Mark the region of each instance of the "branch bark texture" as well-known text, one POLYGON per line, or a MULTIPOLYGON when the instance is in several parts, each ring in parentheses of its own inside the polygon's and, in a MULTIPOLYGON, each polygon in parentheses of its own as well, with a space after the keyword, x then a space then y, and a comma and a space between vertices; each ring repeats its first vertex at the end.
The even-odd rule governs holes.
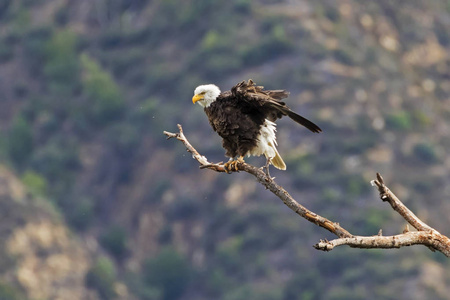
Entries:
MULTIPOLYGON (((346 245, 354 248, 371 249, 376 248, 391 249, 414 245, 425 245, 433 251, 439 251, 450 258, 450 239, 425 223, 406 207, 384 183, 383 179, 379 173, 377 173, 377 179, 372 181, 372 185, 377 187, 382 201, 388 202, 394 210, 400 214, 416 231, 409 231, 408 225, 403 233, 392 236, 383 236, 381 230, 378 235, 372 236, 356 236, 352 234, 337 223, 319 215, 300 204, 282 187, 276 183, 273 179, 260 169, 246 163, 238 163, 237 164, 238 171, 243 171, 255 176, 258 182, 264 186, 284 202, 283 203, 296 213, 305 219, 327 230, 338 237, 332 241, 322 240, 314 246, 317 250, 330 251, 338 246, 346 245)), ((210 163, 205 156, 200 155, 196 149, 191 145, 185 136, 181 125, 178 125, 179 133, 164 132, 168 139, 175 138, 182 142, 186 148, 200 164, 201 169, 210 169, 217 172, 228 172, 222 163, 210 163)))

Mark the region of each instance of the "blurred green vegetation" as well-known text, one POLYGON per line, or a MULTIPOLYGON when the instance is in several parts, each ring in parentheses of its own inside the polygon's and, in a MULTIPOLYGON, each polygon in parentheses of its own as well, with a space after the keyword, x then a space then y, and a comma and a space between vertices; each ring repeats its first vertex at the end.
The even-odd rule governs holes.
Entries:
POLYGON ((407 131, 411 129, 412 123, 411 117, 409 113, 405 111, 404 111, 393 114, 390 114, 386 119, 386 124, 388 128, 396 130, 402 130, 407 131))
POLYGON ((423 162, 428 164, 437 162, 438 160, 437 155, 432 144, 426 143, 417 143, 413 148, 413 152, 414 156, 423 162))
POLYGON ((21 291, 13 286, 9 284, 2 282, 0 282, 0 299, 16 300, 20 300, 25 299, 25 297, 21 291))
MULTIPOLYGON (((431 199, 445 199, 449 167, 445 164, 446 128, 450 112, 448 107, 447 62, 428 55, 415 62, 412 52, 433 43, 433 53, 448 53, 450 41, 445 22, 450 11, 445 0, 431 4, 403 2, 394 8, 389 1, 344 4, 327 1, 298 3, 241 0, 225 1, 167 1, 129 0, 90 2, 81 10, 76 0, 59 6, 56 1, 22 1, 0 2, 0 87, 3 97, 0 157, 16 172, 31 194, 51 200, 77 236, 97 239, 101 255, 94 259, 85 283, 105 300, 116 297, 115 283, 123 280, 134 297, 151 300, 198 299, 404 299, 404 287, 413 281, 430 298, 442 297, 433 285, 425 290, 420 268, 432 260, 441 263, 444 283, 450 282, 449 265, 438 256, 425 256, 427 249, 409 249, 396 252, 338 250, 325 254, 315 252, 309 247, 327 234, 297 217, 245 175, 222 176, 197 170, 197 166, 179 143, 165 141, 162 130, 176 131, 176 124, 181 122, 190 141, 212 161, 225 160, 219 139, 210 128, 202 111, 190 101, 195 85, 216 82, 224 91, 239 81, 250 78, 270 89, 287 89, 292 93, 287 105, 319 124, 325 132, 315 136, 284 119, 279 122, 279 149, 288 166, 287 172, 274 171, 278 181, 304 205, 356 232, 371 235, 381 230, 396 232, 405 225, 379 201, 368 183, 378 170, 396 184, 403 184, 417 210, 426 210, 441 228, 448 228, 447 209, 431 199), (425 27, 416 18, 423 15, 431 22, 425 27), (143 258, 139 247, 155 249, 143 258)), ((20 288, 0 285, 0 295, 21 300, 20 288)), ((264 159, 254 159, 252 163, 262 165, 264 159)))
POLYGON ((13 121, 11 127, 9 131, 7 142, 7 150, 10 158, 15 165, 20 168, 26 164, 30 157, 32 153, 33 149, 33 137, 32 130, 30 125, 22 116, 18 115, 13 121))
POLYGON ((33 171, 27 171, 23 174, 22 179, 22 181, 29 190, 31 192, 35 195, 38 196, 45 196, 47 195, 48 187, 48 183, 46 179, 46 178, 37 173, 33 171))
POLYGON ((103 256, 98 258, 93 265, 86 275, 86 285, 91 288, 97 291, 101 299, 111 299, 115 297, 116 293, 114 289, 114 285, 116 273, 115 268, 113 262, 106 257, 103 256))
POLYGON ((88 117, 92 118, 92 121, 100 125, 113 121, 123 113, 124 107, 124 101, 119 89, 110 74, 102 69, 97 63, 86 54, 82 54, 80 59, 82 67, 84 73, 82 79, 82 88, 87 98, 87 102, 90 108, 88 117))
POLYGON ((178 299, 182 295, 188 284, 191 276, 191 268, 188 261, 174 249, 169 247, 162 250, 156 257, 149 259, 144 263, 143 276, 143 282, 147 285, 157 288, 161 293, 163 300, 171 300, 178 299))
POLYGON ((64 30, 60 31, 54 32, 50 39, 44 44, 44 56, 45 64, 43 69, 43 73, 48 83, 49 91, 61 97, 65 96, 70 97, 73 93, 77 83, 80 69, 80 63, 77 54, 77 46, 78 40, 76 34, 69 30, 64 30))
POLYGON ((100 244, 116 258, 122 260, 127 253, 127 233, 123 227, 117 225, 113 225, 99 238, 100 244))

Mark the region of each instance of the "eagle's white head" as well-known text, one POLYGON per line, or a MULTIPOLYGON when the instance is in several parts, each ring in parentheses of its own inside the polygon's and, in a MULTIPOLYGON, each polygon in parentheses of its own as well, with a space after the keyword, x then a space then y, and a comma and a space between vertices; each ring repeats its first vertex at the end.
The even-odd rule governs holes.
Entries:
POLYGON ((207 107, 213 102, 214 102, 221 92, 219 88, 216 85, 212 84, 208 84, 206 85, 201 85, 196 88, 194 92, 194 95, 192 99, 193 103, 194 103, 198 102, 202 107, 207 107))

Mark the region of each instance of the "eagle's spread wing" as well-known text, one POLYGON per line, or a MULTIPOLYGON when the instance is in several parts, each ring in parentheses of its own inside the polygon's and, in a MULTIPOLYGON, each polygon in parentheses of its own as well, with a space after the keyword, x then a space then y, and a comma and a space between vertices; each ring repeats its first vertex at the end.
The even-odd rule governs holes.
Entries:
POLYGON ((317 125, 303 117, 292 111, 281 99, 288 97, 289 92, 282 90, 264 90, 262 86, 256 86, 251 79, 247 82, 243 81, 239 83, 231 89, 231 94, 232 94, 241 101, 241 105, 245 106, 250 110, 257 110, 263 113, 268 120, 273 121, 287 115, 293 120, 309 129, 310 131, 318 133, 322 131, 317 125))

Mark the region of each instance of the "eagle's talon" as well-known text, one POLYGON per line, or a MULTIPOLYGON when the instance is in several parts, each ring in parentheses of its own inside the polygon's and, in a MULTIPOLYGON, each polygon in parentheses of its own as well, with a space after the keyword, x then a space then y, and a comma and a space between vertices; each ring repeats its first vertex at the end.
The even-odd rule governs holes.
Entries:
POLYGON ((238 172, 239 170, 239 164, 241 163, 245 163, 245 162, 243 158, 244 157, 240 157, 236 159, 238 160, 231 160, 225 163, 224 165, 225 171, 229 174, 233 172, 238 172))
POLYGON ((239 171, 239 164, 241 164, 245 163, 243 156, 241 156, 236 159, 238 160, 233 161, 234 170, 237 172, 239 171))
POLYGON ((233 170, 233 165, 237 162, 235 161, 229 161, 224 164, 224 168, 226 173, 230 174, 234 171, 236 170, 233 170))

